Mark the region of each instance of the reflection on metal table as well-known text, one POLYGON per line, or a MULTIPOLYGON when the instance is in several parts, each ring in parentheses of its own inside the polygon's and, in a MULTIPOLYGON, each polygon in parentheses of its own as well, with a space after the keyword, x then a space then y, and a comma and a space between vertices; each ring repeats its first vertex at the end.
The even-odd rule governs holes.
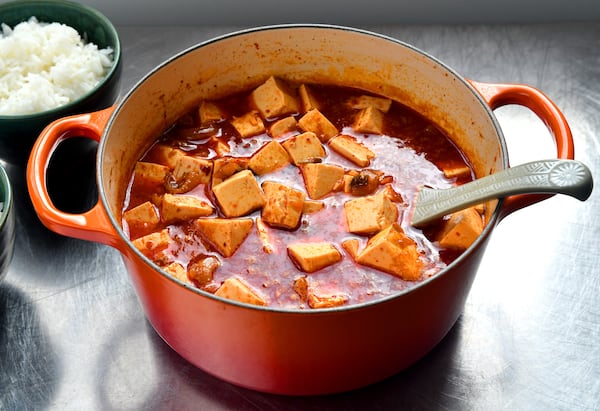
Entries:
MULTIPOLYGON (((600 199, 596 189, 584 203, 559 195, 506 217, 496 228, 468 298, 464 312, 445 339, 417 364, 385 381, 344 394, 314 397, 285 397, 254 392, 222 382, 187 363, 162 341, 145 319, 118 251, 109 247, 56 235, 41 225, 30 204, 24 177, 24 165, 0 154, 14 185, 18 227, 15 255, 6 277, 0 285, 0 409, 233 409, 237 410, 324 409, 585 409, 600 409, 600 256, 597 252, 600 219, 597 215, 600 199)), ((542 89, 563 111, 573 130, 576 158, 589 166, 597 182, 600 168, 600 23, 476 26, 372 26, 364 28, 402 40, 438 58, 464 76, 478 81, 523 83, 542 89)), ((118 27, 123 42, 124 60, 122 88, 124 92, 165 59, 190 46, 242 27, 164 27, 118 27)), ((61 151, 52 176, 57 205, 66 211, 86 209, 95 199, 95 146, 75 142, 61 151)), ((533 114, 522 108, 507 106, 495 111, 506 136, 512 165, 556 156, 546 127, 533 114)))

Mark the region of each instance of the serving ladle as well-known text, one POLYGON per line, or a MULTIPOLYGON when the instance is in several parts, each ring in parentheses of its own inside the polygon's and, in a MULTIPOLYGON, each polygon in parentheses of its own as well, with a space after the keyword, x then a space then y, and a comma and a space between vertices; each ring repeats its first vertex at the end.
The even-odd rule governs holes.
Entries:
POLYGON ((574 160, 553 159, 547 160, 535 161, 512 167, 459 186, 447 189, 434 189, 427 187, 422 187, 418 193, 411 221, 413 226, 419 227, 450 213, 493 199, 498 199, 517 194, 565 194, 583 201, 590 196, 593 186, 593 180, 589 168, 581 162, 574 160))

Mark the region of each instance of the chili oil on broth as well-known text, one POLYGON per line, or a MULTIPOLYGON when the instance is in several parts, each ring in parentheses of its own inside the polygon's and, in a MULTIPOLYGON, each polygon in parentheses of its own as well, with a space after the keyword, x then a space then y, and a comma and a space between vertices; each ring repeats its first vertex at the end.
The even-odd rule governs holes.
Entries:
MULTIPOLYGON (((224 258, 196 234, 191 220, 168 224, 162 221, 150 230, 131 229, 123 219, 123 228, 131 240, 167 227, 172 241, 156 263, 164 267, 167 263, 176 262, 185 268, 197 256, 215 256, 222 265, 215 270, 211 286, 202 288, 213 291, 232 274, 238 276, 273 307, 305 309, 309 307, 294 289, 294 281, 306 275, 312 289, 320 295, 339 296, 348 305, 371 301, 399 292, 416 283, 376 269, 357 264, 340 245, 351 237, 357 239, 362 250, 370 236, 356 235, 348 232, 344 215, 344 203, 357 197, 342 191, 330 194, 320 199, 325 205, 321 211, 309 214, 303 213, 298 227, 292 230, 268 227, 270 242, 268 249, 256 230, 261 213, 260 209, 240 218, 250 218, 255 222, 249 234, 231 257, 224 258), (312 273, 305 273, 297 267, 288 255, 287 246, 293 242, 332 242, 342 255, 341 261, 312 273)), ((446 188, 472 180, 473 173, 455 178, 447 178, 442 170, 449 168, 470 167, 464 156, 446 135, 424 117, 397 102, 393 102, 385 117, 383 134, 357 133, 352 126, 357 111, 343 103, 354 97, 373 94, 346 87, 310 84, 312 94, 318 102, 321 113, 335 125, 341 134, 351 136, 376 154, 367 168, 383 171, 384 175, 393 177, 390 185, 400 197, 397 222, 408 236, 416 242, 423 265, 421 280, 437 274, 460 253, 441 249, 436 241, 431 240, 441 229, 442 222, 428 226, 425 230, 414 228, 410 222, 410 212, 419 187, 446 188)), ((181 118, 156 139, 155 143, 139 160, 146 162, 156 162, 155 147, 160 144, 178 148, 191 155, 210 160, 218 158, 216 142, 226 143, 229 148, 226 157, 249 158, 273 138, 266 132, 242 139, 227 120, 202 126, 196 108, 181 118)), ((138 183, 132 174, 123 209, 124 213, 148 200, 156 204, 166 191, 164 186, 138 183)), ((306 193, 303 177, 298 167, 291 163, 283 168, 255 177, 260 185, 265 181, 274 181, 306 193)), ((248 97, 252 89, 215 101, 229 119, 254 110, 248 97)), ((186 194, 215 205, 216 212, 207 218, 222 217, 209 184, 199 184, 186 194)), ((324 144, 326 152, 325 162, 356 171, 359 167, 324 144)), ((281 142, 303 131, 297 130, 275 139, 281 142)), ((267 130, 278 118, 263 119, 267 130)), ((294 113, 298 120, 304 113, 294 113)), ((295 91, 299 85, 292 85, 295 91)))

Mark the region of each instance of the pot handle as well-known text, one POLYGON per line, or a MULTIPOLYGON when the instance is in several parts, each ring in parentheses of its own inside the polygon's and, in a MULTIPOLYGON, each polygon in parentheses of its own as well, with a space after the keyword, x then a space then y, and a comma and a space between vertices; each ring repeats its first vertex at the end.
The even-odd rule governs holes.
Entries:
POLYGON ((72 137, 85 137, 99 142, 105 127, 115 107, 110 107, 103 110, 92 113, 76 115, 63 118, 50 123, 41 133, 32 148, 27 167, 27 186, 35 211, 42 222, 46 227, 59 234, 85 240, 103 243, 119 249, 122 242, 111 223, 99 200, 90 210, 80 214, 65 213, 57 209, 52 202, 48 193, 47 184, 47 171, 50 160, 57 147, 65 140, 72 137))
MULTIPOLYGON (((523 106, 529 109, 543 121, 554 139, 557 151, 557 159, 574 159, 574 147, 572 134, 566 118, 554 102, 539 90, 531 86, 520 84, 499 84, 485 83, 469 80, 470 84, 478 91, 492 110, 507 105, 514 104, 523 106)), ((555 194, 519 194, 505 198, 502 207, 501 218, 523 208, 551 197, 555 194)))

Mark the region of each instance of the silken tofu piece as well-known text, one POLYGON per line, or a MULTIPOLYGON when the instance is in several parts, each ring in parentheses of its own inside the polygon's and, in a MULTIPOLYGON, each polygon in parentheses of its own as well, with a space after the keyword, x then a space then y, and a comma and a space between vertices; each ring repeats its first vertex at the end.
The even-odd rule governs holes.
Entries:
POLYGON ((340 135, 328 140, 329 147, 342 156, 351 161, 355 164, 361 167, 365 167, 369 166, 371 159, 375 158, 375 153, 365 146, 357 141, 354 137, 345 135, 340 135))
POLYGON ((396 222, 370 238, 366 246, 355 259, 357 263, 377 269, 399 277, 407 281, 416 281, 421 277, 423 266, 416 243, 404 233, 401 227, 396 222))
POLYGON ((311 199, 319 199, 332 192, 337 191, 343 187, 344 177, 344 169, 340 166, 332 164, 322 163, 308 163, 300 166, 300 168, 308 195, 311 199))
POLYGON ((168 223, 196 218, 211 215, 214 211, 213 207, 208 202, 192 196, 186 195, 175 195, 166 193, 163 197, 161 205, 161 215, 164 221, 168 223))
POLYGON ((174 181, 170 181, 167 187, 168 191, 172 193, 183 193, 189 191, 200 184, 206 184, 210 181, 213 165, 212 161, 192 156, 186 155, 178 159, 172 174, 174 181))
POLYGON ((354 130, 361 133, 382 134, 383 120, 383 113, 375 107, 369 106, 358 113, 355 119, 353 126, 354 130))
POLYGON ((289 114, 294 114, 299 112, 299 104, 296 97, 290 88, 280 79, 271 76, 261 85, 252 92, 250 97, 252 103, 264 118, 268 119, 289 114))
POLYGON ((201 101, 198 111, 201 125, 207 125, 211 123, 221 122, 221 121, 225 120, 226 116, 224 112, 216 103, 209 101, 201 101))
POLYGON ((302 110, 305 113, 311 110, 315 109, 319 109, 319 105, 316 99, 312 93, 309 86, 302 84, 299 88, 299 95, 301 100, 302 110))
POLYGON ((259 238, 262 244, 262 249, 264 253, 268 254, 272 254, 275 250, 275 246, 273 242, 272 237, 271 229, 259 216, 256 220, 256 226, 258 238, 259 238))
POLYGON ((232 120, 230 120, 231 125, 233 126, 242 138, 245 138, 257 135, 265 132, 266 129, 261 117, 257 111, 252 111, 238 117, 234 116, 232 120))
POLYGON ((217 137, 213 136, 210 140, 210 145, 214 150, 217 154, 220 157, 224 156, 230 152, 231 148, 228 143, 217 137))
POLYGON ((314 272, 341 261, 342 257, 341 253, 337 250, 333 244, 326 242, 316 242, 314 243, 297 243, 288 245, 287 249, 290 257, 295 264, 303 271, 309 273, 314 272))
POLYGON ((155 205, 149 201, 147 201, 125 212, 123 216, 130 230, 143 231, 147 232, 155 228, 160 221, 160 215, 155 205))
POLYGON ((463 166, 446 167, 442 170, 445 177, 449 179, 457 179, 457 180, 466 178, 470 178, 472 172, 470 168, 466 165, 461 165, 463 166))
POLYGON ((236 277, 230 277, 223 282, 223 283, 215 293, 217 296, 244 303, 261 306, 267 306, 267 301, 249 286, 236 277))
POLYGON ((222 157, 214 160, 213 165, 212 186, 215 186, 227 179, 238 172, 244 170, 248 168, 248 159, 244 158, 232 157, 222 157))
POLYGON ((303 133, 292 137, 283 142, 282 145, 289 155, 295 165, 312 162, 318 159, 324 158, 326 154, 325 150, 316 134, 309 132, 305 132, 303 133))
POLYGON ((213 187, 213 192, 220 208, 224 215, 228 217, 237 217, 245 215, 257 209, 261 208, 264 204, 264 199, 263 194, 253 174, 250 170, 242 170, 220 183, 213 187))
POLYGON ((363 95, 349 98, 345 103, 351 108, 360 110, 364 109, 368 107, 372 107, 377 109, 384 113, 388 112, 391 106, 392 100, 388 98, 379 97, 373 96, 363 95))
POLYGON ((273 140, 262 147, 255 153, 254 153, 249 161, 248 166, 255 174, 260 175, 274 171, 290 164, 290 159, 288 154, 284 147, 277 141, 273 140))
POLYGON ((347 239, 342 242, 341 245, 344 250, 351 256, 353 260, 357 260, 356 259, 359 253, 359 240, 355 238, 350 238, 352 239, 347 239))
POLYGON ((294 117, 290 116, 279 120, 275 122, 271 125, 269 129, 269 133, 272 138, 279 138, 286 135, 288 133, 295 132, 297 129, 297 121, 294 117))
POLYGON ((383 190, 376 194, 347 201, 344 205, 344 209, 348 231, 352 233, 366 235, 374 233, 387 227, 396 221, 398 217, 398 211, 396 206, 387 196, 383 190))
POLYGON ((311 291, 308 292, 307 300, 309 307, 314 309, 323 308, 328 308, 337 307, 343 305, 348 301, 348 297, 340 294, 324 295, 317 294, 311 291))
POLYGON ((324 209, 325 208, 325 204, 321 201, 305 200, 302 211, 303 214, 310 214, 315 213, 324 209))
POLYGON ((194 221, 194 225, 197 231, 203 239, 207 241, 218 253, 225 257, 229 257, 233 255, 245 240, 253 226, 253 222, 250 218, 240 219, 206 218, 200 218, 194 221))
POLYGON ((166 177, 170 170, 167 166, 155 163, 137 161, 134 172, 134 182, 149 185, 160 185, 164 184, 166 177))
POLYGON ((132 242, 135 247, 145 255, 151 259, 160 252, 164 250, 168 247, 171 240, 168 229, 166 228, 160 231, 151 233, 144 236, 138 238, 132 242))
POLYGON ((302 116, 298 122, 299 128, 306 132, 309 131, 314 133, 322 142, 326 142, 331 138, 337 135, 339 132, 335 126, 317 109, 312 109, 302 116))
POLYGON ((184 151, 180 149, 163 144, 156 144, 152 149, 152 156, 158 163, 168 167, 173 170, 180 158, 186 155, 184 151))
POLYGON ((172 262, 167 266, 163 268, 166 272, 170 274, 175 278, 183 282, 188 284, 192 284, 188 276, 186 269, 180 264, 176 262, 172 262))
POLYGON ((305 197, 305 193, 291 188, 283 184, 270 181, 264 181, 262 187, 265 197, 265 204, 262 210, 262 220, 271 226, 288 229, 295 229, 299 224, 303 209, 305 197))
POLYGON ((438 238, 439 243, 441 247, 450 249, 463 250, 467 249, 476 239, 482 232, 484 227, 482 218, 478 211, 473 207, 453 213, 445 223, 444 228, 438 238))

